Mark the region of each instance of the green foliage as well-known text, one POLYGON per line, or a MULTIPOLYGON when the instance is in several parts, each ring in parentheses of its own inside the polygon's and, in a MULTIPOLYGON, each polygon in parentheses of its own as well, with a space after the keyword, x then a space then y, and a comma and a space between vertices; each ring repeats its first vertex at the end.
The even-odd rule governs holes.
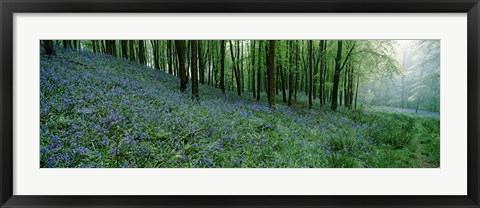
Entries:
MULTIPOLYGON (((200 84, 201 99, 197 102, 191 101, 189 94, 178 92, 179 82, 178 78, 133 62, 105 55, 58 49, 59 58, 53 59, 41 56, 40 135, 40 167, 52 167, 73 168, 77 167, 184 168, 331 168, 439 167, 439 118, 435 118, 384 111, 360 109, 356 110, 341 109, 337 112, 321 109, 302 108, 303 93, 299 93, 299 102, 293 108, 279 104, 274 112, 264 104, 264 100, 257 101, 248 94, 240 97, 229 91, 224 96, 218 89, 200 84)), ((262 93, 262 100, 267 98, 262 93)))
POLYGON ((410 145, 414 135, 414 130, 415 120, 412 116, 408 116, 397 114, 391 114, 393 115, 383 116, 382 115, 381 122, 375 122, 370 130, 370 134, 378 143, 388 145, 395 149, 399 149, 407 147, 410 145))

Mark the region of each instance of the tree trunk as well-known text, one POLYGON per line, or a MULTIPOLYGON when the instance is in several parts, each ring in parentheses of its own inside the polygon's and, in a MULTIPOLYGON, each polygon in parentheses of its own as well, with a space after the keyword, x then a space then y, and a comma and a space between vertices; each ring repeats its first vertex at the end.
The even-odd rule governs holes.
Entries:
POLYGON ((205 83, 205 76, 204 78, 205 70, 205 62, 204 58, 202 45, 202 41, 201 40, 197 42, 198 44, 198 51, 199 69, 199 75, 200 83, 203 84, 205 83))
POLYGON ((309 101, 309 108, 312 108, 313 103, 312 102, 313 81, 313 67, 312 63, 313 59, 312 52, 312 40, 309 40, 308 44, 309 56, 309 87, 308 91, 309 101))
POLYGON ((287 103, 286 90, 286 85, 285 80, 286 82, 284 68, 283 69, 282 64, 279 64, 280 77, 282 86, 282 94, 283 102, 286 103, 287 103))
POLYGON ((295 54, 293 51, 293 41, 291 40, 289 40, 289 48, 288 46, 289 52, 289 85, 288 90, 289 88, 288 102, 288 106, 290 106, 292 105, 292 101, 294 86, 293 84, 294 80, 293 60, 293 54, 295 54))
POLYGON ((197 40, 192 40, 191 43, 192 57, 191 55, 192 68, 191 66, 192 88, 192 100, 198 101, 199 97, 198 86, 198 80, 197 61, 198 58, 197 55, 198 50, 197 45, 197 40))
POLYGON ((158 50, 159 44, 157 40, 150 40, 152 46, 153 56, 153 65, 155 69, 160 69, 160 65, 159 61, 160 57, 158 56, 160 56, 158 52, 159 52, 158 50))
POLYGON ((324 85, 323 81, 324 77, 323 73, 324 67, 324 60, 323 58, 325 54, 324 47, 324 40, 320 40, 320 47, 319 45, 320 51, 320 64, 319 81, 319 95, 320 107, 323 107, 324 104, 323 93, 324 88, 323 90, 324 85))
POLYGON ((135 61, 135 53, 134 44, 133 40, 130 40, 128 41, 129 45, 129 60, 131 61, 135 61))
POLYGON ((72 49, 76 50, 77 48, 77 41, 75 40, 70 41, 72 42, 72 45, 73 43, 72 49))
POLYGON ((348 87, 349 97, 348 108, 351 109, 353 100, 353 83, 354 71, 354 67, 350 64, 349 78, 348 83, 348 87))
POLYGON ((257 100, 260 100, 261 88, 261 80, 262 62, 262 55, 263 57, 262 50, 262 42, 263 41, 259 40, 258 55, 258 62, 257 79, 257 100))
POLYGON ((255 80, 255 49, 255 45, 256 41, 254 40, 252 40, 253 45, 251 47, 251 63, 252 61, 251 70, 251 75, 252 83, 251 81, 252 86, 252 90, 253 98, 256 98, 255 80))
POLYGON ((143 40, 139 40, 138 42, 139 46, 138 55, 140 64, 141 63, 142 64, 146 64, 145 53, 144 45, 144 41, 143 40))
POLYGON ((63 44, 64 48, 69 48, 70 46, 69 45, 69 41, 67 40, 63 40, 63 44))
POLYGON ((338 41, 337 50, 337 54, 335 60, 335 70, 333 83, 332 96, 331 100, 332 104, 331 106, 331 110, 335 111, 337 108, 338 91, 339 79, 341 68, 340 61, 341 63, 342 47, 343 41, 341 40, 338 41))
POLYGON ((269 46, 267 63, 268 71, 268 99, 269 107, 272 109, 276 108, 275 107, 275 88, 276 90, 275 75, 275 40, 269 40, 269 46))
POLYGON ((335 59, 335 67, 334 80, 332 92, 332 98, 331 96, 332 102, 331 108, 334 112, 337 108, 338 91, 339 83, 339 79, 341 70, 345 67, 345 65, 349 59, 350 56, 355 47, 355 42, 353 42, 353 44, 346 56, 344 60, 343 64, 340 63, 342 58, 342 39, 338 41, 337 51, 337 55, 335 59))
MULTIPOLYGON (((230 48, 231 56, 233 64, 233 71, 235 76, 237 87, 237 92, 238 96, 241 96, 241 87, 239 73, 238 64, 233 52, 233 45, 231 40, 229 41, 230 45, 230 48)), ((237 52, 237 57, 238 59, 239 52, 237 52)), ((233 82, 233 80, 231 81, 233 82)), ((231 84, 233 85, 233 83, 231 84)))
POLYGON ((183 92, 186 90, 187 84, 187 80, 185 64, 185 41, 183 40, 175 40, 176 49, 178 57, 178 62, 180 78, 180 91, 183 92))
POLYGON ((56 56, 56 53, 54 49, 53 42, 52 40, 44 40, 43 43, 44 44, 45 54, 50 58, 52 56, 56 56))
POLYGON ((420 102, 420 100, 421 99, 417 98, 417 101, 415 113, 418 113, 419 106, 420 102))
POLYGON ((347 63, 347 67, 344 74, 344 84, 343 88, 344 94, 344 106, 348 108, 348 104, 349 100, 348 101, 349 96, 348 83, 348 78, 349 74, 348 73, 350 69, 350 65, 348 64, 347 63))
POLYGON ((173 61, 172 44, 172 40, 167 40, 167 46, 168 50, 167 48, 168 64, 168 72, 169 74, 173 74, 173 61))
POLYGON ((299 65, 300 57, 299 59, 300 53, 299 41, 297 39, 296 41, 296 53, 295 60, 296 58, 295 65, 296 72, 295 81, 295 87, 294 100, 297 101, 297 93, 301 83, 300 82, 300 70, 299 65))
POLYGON ((322 62, 323 66, 322 83, 322 96, 323 104, 321 105, 326 105, 326 98, 328 98, 327 94, 328 92, 327 88, 326 90, 327 71, 327 61, 326 56, 327 40, 324 40, 323 55, 322 59, 324 60, 322 62))
POLYGON ((220 59, 221 64, 220 77, 220 89, 221 89, 223 94, 225 94, 225 40, 221 40, 220 43, 220 59))
POLYGON ((122 52, 122 58, 127 59, 128 59, 128 55, 127 42, 126 40, 120 40, 122 52))
POLYGON ((96 41, 94 40, 90 41, 92 42, 92 48, 94 53, 97 53, 96 46, 96 41))
POLYGON ((355 95, 355 105, 354 107, 356 110, 357 106, 357 100, 358 96, 359 82, 359 76, 357 75, 356 89, 355 92, 356 90, 355 95))

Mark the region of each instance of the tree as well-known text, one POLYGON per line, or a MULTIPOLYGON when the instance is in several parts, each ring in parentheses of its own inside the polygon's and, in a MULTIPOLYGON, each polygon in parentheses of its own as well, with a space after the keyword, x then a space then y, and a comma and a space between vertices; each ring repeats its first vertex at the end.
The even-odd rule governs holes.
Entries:
POLYGON ((70 48, 70 44, 68 40, 63 40, 63 44, 64 48, 70 48))
POLYGON ((142 64, 146 64, 145 51, 144 41, 143 40, 139 40, 138 42, 139 46, 138 54, 139 62, 142 64))
POLYGON ((197 55, 198 50, 197 45, 197 40, 192 40, 191 43, 191 48, 192 54, 191 59, 192 65, 191 69, 192 85, 192 100, 198 101, 197 100, 199 99, 198 84, 198 75, 197 66, 198 68, 197 61, 198 58, 197 55))
POLYGON ((255 83, 255 51, 255 45, 256 41, 252 40, 251 43, 251 50, 250 54, 251 58, 251 85, 253 98, 256 98, 255 83))
POLYGON ((320 40, 320 66, 319 89, 319 96, 320 106, 322 107, 324 104, 324 91, 325 81, 325 77, 324 73, 326 64, 325 61, 325 56, 326 58, 325 51, 325 40, 320 40))
POLYGON ((312 40, 309 40, 308 44, 309 52, 309 87, 308 91, 309 99, 309 108, 312 108, 312 102, 313 84, 313 67, 312 63, 313 59, 312 52, 312 40))
POLYGON ((261 78, 262 64, 262 56, 263 58, 262 51, 262 42, 260 39, 259 43, 258 52, 258 59, 257 64, 258 62, 257 79, 257 97, 256 99, 257 101, 260 100, 261 84, 261 78))
MULTIPOLYGON (((235 76, 237 87, 237 92, 238 96, 241 96, 241 89, 240 76, 238 64, 235 58, 233 51, 234 50, 233 47, 231 39, 229 42, 230 44, 230 48, 231 56, 233 64, 233 69, 235 76)), ((237 57, 239 56, 239 52, 237 52, 237 57)), ((239 48, 240 47, 237 47, 237 51, 239 48)))
POLYGON ((413 62, 414 63, 410 68, 412 69, 409 71, 411 78, 410 82, 412 86, 408 100, 415 103, 415 111, 417 114, 421 104, 425 106, 424 109, 432 111, 438 111, 440 107, 440 57, 440 42, 436 40, 425 40, 417 42, 416 49, 417 56, 414 57, 413 62))
POLYGON ((97 53, 96 45, 96 41, 95 40, 91 40, 93 52, 96 53, 97 53))
POLYGON ((295 77, 294 79, 295 74, 294 65, 293 60, 294 62, 294 57, 293 59, 295 52, 294 54, 293 41, 291 40, 287 42, 289 42, 289 71, 290 69, 289 78, 289 85, 288 90, 289 88, 288 102, 288 106, 291 106, 292 104, 292 100, 294 89, 294 83, 295 77))
POLYGON ((154 64, 153 64, 155 69, 160 69, 160 60, 158 59, 160 59, 159 55, 160 57, 159 50, 159 44, 158 40, 153 40, 149 41, 151 42, 153 54, 153 58, 154 64))
POLYGON ((200 82, 201 84, 205 84, 205 61, 203 52, 202 43, 204 41, 199 41, 197 42, 198 46, 198 51, 199 69, 199 76, 200 82))
POLYGON ((114 40, 108 40, 104 41, 106 42, 106 50, 107 54, 114 56, 116 56, 116 46, 115 42, 117 41, 114 40))
POLYGON ((176 49, 178 58, 178 62, 180 78, 180 91, 183 92, 186 90, 187 85, 187 81, 185 61, 185 41, 183 40, 175 40, 176 49))
POLYGON ((331 110, 335 111, 337 108, 338 91, 340 75, 341 70, 342 70, 355 47, 355 41, 346 56, 343 62, 343 64, 341 63, 342 57, 342 53, 343 41, 339 40, 337 44, 337 54, 335 58, 335 69, 334 76, 332 94, 332 98, 331 96, 332 101, 331 110))
POLYGON ((43 40, 44 50, 45 48, 45 54, 50 58, 52 56, 56 56, 56 53, 54 49, 53 42, 52 40, 43 40))
POLYGON ((132 40, 127 41, 129 42, 129 57, 130 61, 135 61, 135 56, 134 41, 132 40))
POLYGON ((268 73, 268 99, 269 107, 273 109, 275 108, 275 87, 276 89, 275 74, 275 40, 269 40, 268 55, 267 61, 268 73))
POLYGON ((167 49, 168 63, 168 72, 169 74, 173 74, 173 57, 172 46, 172 42, 171 40, 167 40, 167 45, 168 51, 167 49))
POLYGON ((127 50, 128 52, 127 41, 125 40, 120 40, 122 52, 122 58, 127 59, 128 59, 128 54, 127 50))
POLYGON ((225 94, 225 40, 221 40, 220 43, 220 60, 221 64, 220 77, 220 89, 221 89, 223 94, 225 94))

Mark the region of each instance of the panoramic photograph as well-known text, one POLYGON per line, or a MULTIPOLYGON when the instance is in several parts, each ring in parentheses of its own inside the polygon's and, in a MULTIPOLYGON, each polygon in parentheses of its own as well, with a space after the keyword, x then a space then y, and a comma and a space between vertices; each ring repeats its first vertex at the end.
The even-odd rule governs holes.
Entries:
POLYGON ((40 40, 40 168, 440 168, 440 40, 229 40, 40 40))

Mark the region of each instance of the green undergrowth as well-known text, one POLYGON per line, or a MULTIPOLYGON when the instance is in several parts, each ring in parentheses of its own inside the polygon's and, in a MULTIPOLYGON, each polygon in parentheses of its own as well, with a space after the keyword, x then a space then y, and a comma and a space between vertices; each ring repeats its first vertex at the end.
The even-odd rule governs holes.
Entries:
POLYGON ((301 100, 289 107, 281 102, 281 95, 277 96, 277 108, 273 111, 267 107, 264 94, 259 102, 248 92, 244 92, 240 98, 234 91, 224 94, 218 89, 200 84, 200 102, 191 101, 190 88, 182 94, 179 90, 179 80, 174 76, 125 60, 105 55, 59 49, 57 53, 62 55, 51 59, 41 55, 40 74, 41 89, 40 102, 40 164, 42 168, 122 168, 355 168, 396 168, 439 167, 440 144, 439 137, 439 119, 385 111, 348 110, 344 109, 335 112, 322 108, 308 109, 301 100))

